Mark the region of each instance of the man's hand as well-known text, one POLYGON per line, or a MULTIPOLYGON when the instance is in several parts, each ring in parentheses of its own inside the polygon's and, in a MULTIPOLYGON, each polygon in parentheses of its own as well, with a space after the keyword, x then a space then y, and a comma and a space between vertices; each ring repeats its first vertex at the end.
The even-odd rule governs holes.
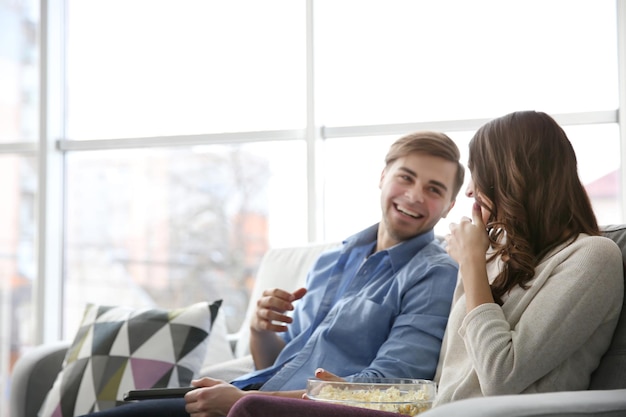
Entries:
POLYGON ((185 410, 192 417, 211 417, 226 416, 234 403, 239 399, 245 395, 245 392, 224 381, 209 378, 205 377, 200 379, 191 381, 191 385, 199 388, 188 392, 185 396, 185 410))
POLYGON ((288 330, 286 324, 292 323, 292 318, 285 313, 294 309, 293 302, 302 298, 308 291, 304 288, 300 288, 292 293, 279 289, 269 289, 264 291, 261 298, 257 302, 256 314, 252 317, 250 326, 253 331, 261 332, 265 331, 278 332, 284 332, 288 330))
POLYGON ((257 308, 255 313, 250 322, 250 350, 252 354, 255 366, 258 370, 272 365, 284 347, 285 341, 276 333, 287 331, 287 324, 292 323, 293 319, 285 313, 294 309, 293 302, 302 298, 308 291, 304 288, 300 288, 292 293, 279 289, 270 289, 263 292, 262 296, 257 302, 257 308))
MULTIPOLYGON (((343 382, 346 380, 332 373, 327 371, 322 368, 317 368, 315 371, 315 377, 322 380, 327 381, 343 382)), ((310 399, 305 392, 303 395, 302 393, 302 399, 310 399)))

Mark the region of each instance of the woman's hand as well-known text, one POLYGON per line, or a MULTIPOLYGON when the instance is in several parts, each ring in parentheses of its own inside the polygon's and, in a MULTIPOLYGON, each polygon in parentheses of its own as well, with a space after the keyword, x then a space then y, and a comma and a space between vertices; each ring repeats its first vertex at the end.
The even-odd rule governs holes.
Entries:
POLYGON ((192 417, 211 417, 226 416, 234 403, 247 393, 224 381, 205 377, 191 382, 191 386, 200 387, 185 394, 185 410, 192 417))
MULTIPOLYGON (((315 371, 315 377, 322 380, 327 381, 336 381, 341 382, 346 381, 342 378, 336 375, 321 368, 317 368, 315 371)), ((305 392, 302 396, 303 399, 309 399, 305 392)))
POLYGON ((317 368, 315 372, 315 377, 322 380, 327 381, 335 381, 342 382, 346 380, 332 373, 327 371, 322 368, 317 368))
POLYGON ((461 265, 467 260, 471 260, 476 258, 485 259, 486 252, 489 246, 489 240, 485 225, 482 219, 480 204, 474 203, 472 210, 472 220, 464 216, 459 223, 451 223, 449 227, 451 233, 446 236, 447 245, 446 250, 451 257, 461 265))
POLYGON ((486 269, 486 252, 489 246, 489 238, 482 218, 480 205, 474 203, 472 211, 472 220, 466 217, 462 218, 459 224, 450 224, 451 233, 446 237, 447 245, 447 250, 451 257, 456 260, 459 265, 459 271, 462 279, 466 297, 466 311, 468 312, 480 305, 488 303, 494 303, 486 269))

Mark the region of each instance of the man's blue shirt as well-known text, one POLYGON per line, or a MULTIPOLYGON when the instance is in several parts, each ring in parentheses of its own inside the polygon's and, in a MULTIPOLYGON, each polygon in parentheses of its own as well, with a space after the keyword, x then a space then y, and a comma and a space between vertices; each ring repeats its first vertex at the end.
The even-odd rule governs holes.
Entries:
POLYGON ((256 371, 231 382, 241 388, 254 383, 264 383, 260 389, 264 391, 285 391, 305 388, 307 379, 314 376, 315 369, 322 368, 343 377, 395 377, 433 379, 457 277, 458 267, 436 240, 432 230, 388 249, 372 254, 376 244, 378 225, 374 225, 344 241, 341 247, 326 252, 320 256, 307 276, 307 293, 295 306, 293 322, 282 336, 287 343, 272 367, 256 371))

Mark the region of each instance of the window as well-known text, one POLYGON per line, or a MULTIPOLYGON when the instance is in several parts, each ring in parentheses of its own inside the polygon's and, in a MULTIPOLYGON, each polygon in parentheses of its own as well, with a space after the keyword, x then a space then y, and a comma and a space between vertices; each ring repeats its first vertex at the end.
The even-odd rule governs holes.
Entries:
MULTIPOLYGON (((625 105, 617 78, 626 76, 617 33, 624 33, 625 17, 616 13, 617 0, 438 1, 388 0, 231 0, 223 3, 200 0, 65 0, 37 2, 0 0, 0 189, 3 202, 0 213, 0 390, 9 392, 11 365, 30 345, 51 339, 32 313, 44 298, 59 301, 48 315, 63 314, 63 323, 51 329, 55 339, 72 337, 85 302, 174 306, 213 296, 223 298, 230 331, 237 331, 258 261, 267 247, 293 245, 313 240, 338 241, 380 220, 378 181, 388 146, 398 137, 417 130, 441 130, 456 140, 466 162, 468 141, 483 122, 515 110, 535 109, 554 115, 566 131, 579 157, 579 171, 601 224, 623 223, 621 147, 626 138, 619 114, 625 105), (63 300, 50 290, 35 294, 32 288, 58 278, 37 273, 62 269, 63 300), (37 246, 42 241, 63 242, 60 248, 37 246), (46 268, 51 260, 64 268, 46 268)), ((445 235, 449 223, 468 213, 471 203, 462 190, 455 207, 434 231, 445 235)), ((11 415, 4 397, 0 402, 0 417, 11 415)))
POLYGON ((306 183, 304 141, 266 142, 227 146, 211 145, 177 148, 75 152, 68 157, 67 183, 65 313, 68 337, 78 326, 86 300, 102 304, 112 303, 136 306, 154 305, 175 308, 208 299, 222 299, 230 332, 237 331, 243 319, 254 274, 262 256, 270 246, 285 246, 306 242, 306 189, 300 185, 306 183), (291 158, 281 158, 285 152, 291 158))
MULTIPOLYGON (((37 275, 35 233, 35 200, 37 191, 36 180, 36 158, 9 154, 0 156, 0 193, 2 200, 0 207, 0 296, 0 334, 2 342, 0 346, 0 368, 1 374, 0 385, 5 393, 9 386, 9 376, 15 362, 22 352, 22 347, 34 344, 34 330, 33 291, 37 275)), ((0 401, 0 415, 5 415, 1 407, 6 407, 6 400, 0 401)))
POLYGON ((131 2, 120 0, 68 0, 68 120, 68 138, 76 140, 181 135, 300 128, 305 126, 306 100, 304 2, 285 0, 256 1, 240 0, 209 2, 202 0, 167 1, 135 0, 131 2))
POLYGON ((39 30, 38 11, 35 3, 0 1, 0 24, 3 33, 0 39, 0 102, 0 143, 35 141, 37 137, 38 121, 39 90, 37 85, 38 75, 37 71, 39 48, 37 36, 39 30))
MULTIPOLYGON (((324 166, 322 170, 325 176, 325 235, 330 240, 341 240, 363 227, 380 221, 381 216, 378 184, 384 164, 384 157, 390 144, 401 135, 378 136, 328 139, 324 145, 324 166), (358 158, 346 158, 346 155, 357 154, 358 158)), ((620 147, 618 126, 614 124, 599 124, 597 125, 567 126, 565 130, 576 151, 579 167, 579 175, 590 197, 599 223, 603 225, 622 223, 620 196, 620 147), (598 163, 598 149, 601 149, 602 163, 598 163)), ((435 233, 441 235, 448 234, 450 222, 458 222, 461 216, 470 216, 473 199, 467 198, 464 194, 471 173, 466 169, 466 182, 460 191, 455 205, 446 218, 442 219, 435 227, 435 233)), ((463 164, 467 167, 468 145, 474 131, 445 132, 459 145, 463 164)))
POLYGON ((3 395, 0 399, 0 417, 9 416, 6 395, 10 388, 10 377, 14 364, 23 351, 23 347, 35 343, 33 296, 37 275, 36 225, 35 216, 36 201, 38 193, 37 180, 38 169, 35 151, 39 125, 38 120, 39 92, 37 67, 39 59, 39 47, 37 37, 39 26, 37 3, 0 1, 0 25, 2 32, 0 39, 0 198, 0 298, 0 389, 3 395))
POLYGON ((316 74, 318 117, 324 126, 368 125, 464 119, 490 118, 518 110, 540 110, 552 114, 614 109, 618 107, 616 7, 613 0, 559 0, 545 1, 453 0, 421 2, 409 0, 381 1, 346 0, 341 2, 316 1, 316 74))

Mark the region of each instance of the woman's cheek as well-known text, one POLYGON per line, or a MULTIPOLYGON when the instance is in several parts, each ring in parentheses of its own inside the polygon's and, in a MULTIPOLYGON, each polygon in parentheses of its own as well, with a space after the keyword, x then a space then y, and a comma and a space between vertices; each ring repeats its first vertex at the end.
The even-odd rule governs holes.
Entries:
POLYGON ((487 225, 490 215, 489 211, 484 207, 481 206, 481 217, 483 221, 483 224, 487 225))

